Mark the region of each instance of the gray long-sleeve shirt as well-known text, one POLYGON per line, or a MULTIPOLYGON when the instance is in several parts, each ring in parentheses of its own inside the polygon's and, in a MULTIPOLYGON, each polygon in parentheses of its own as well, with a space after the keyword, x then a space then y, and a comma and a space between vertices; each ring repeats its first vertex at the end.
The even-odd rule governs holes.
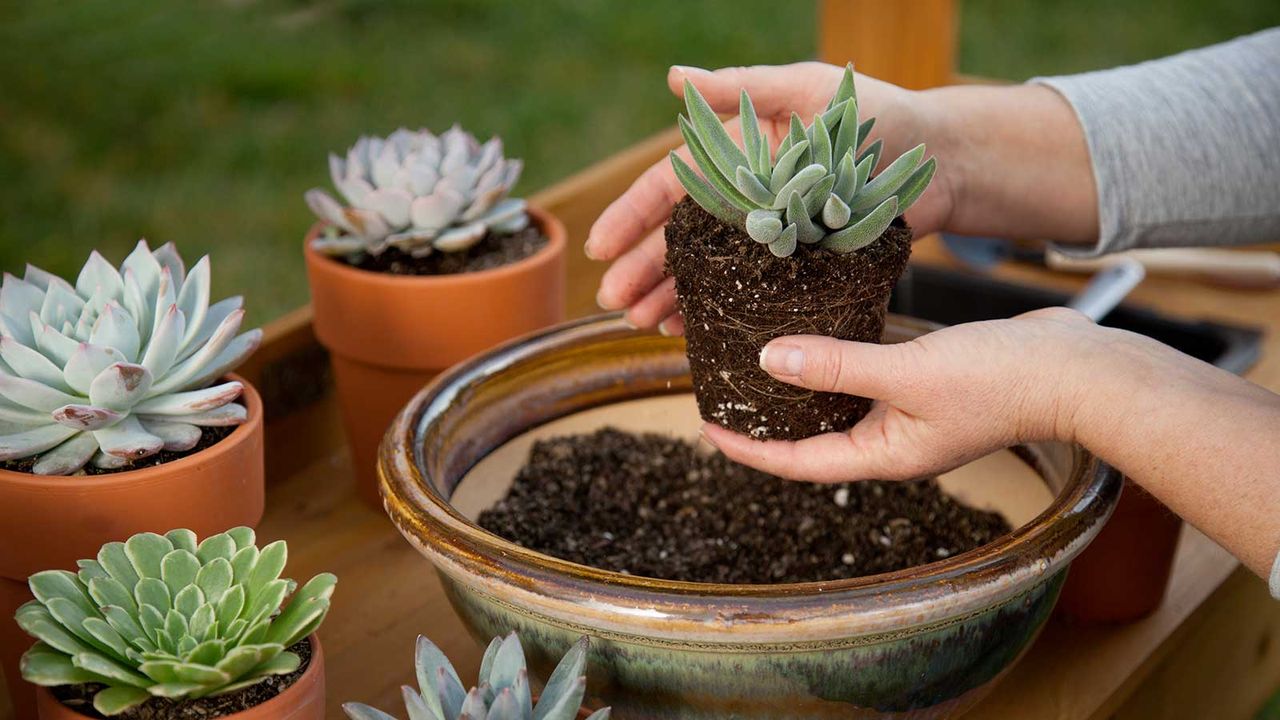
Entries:
MULTIPOLYGON (((1055 89, 1071 103, 1084 129, 1098 192, 1100 229, 1095 247, 1075 254, 1094 255, 1142 247, 1229 245, 1280 241, 1280 27, 1221 44, 1138 65, 1071 76, 1032 79, 1055 89)), ((1271 570, 1269 586, 1272 596, 1280 598, 1280 554, 1271 570)))
POLYGON ((1032 79, 1057 90, 1073 107, 1083 127, 1097 184, 1100 224, 1098 245, 1082 254, 1093 255, 1144 247, 1231 245, 1280 241, 1280 28, 1274 28, 1228 42, 1132 66, 1068 76, 1032 79))

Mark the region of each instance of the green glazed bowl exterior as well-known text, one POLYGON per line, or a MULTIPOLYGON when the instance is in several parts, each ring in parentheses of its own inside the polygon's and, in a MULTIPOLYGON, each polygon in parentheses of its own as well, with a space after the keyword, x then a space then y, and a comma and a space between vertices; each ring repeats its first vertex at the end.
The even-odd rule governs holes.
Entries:
MULTIPOLYGON (((455 609, 478 639, 518 630, 535 671, 546 672, 580 634, 593 637, 588 686, 593 697, 614 707, 617 718, 939 718, 956 716, 985 695, 1032 642, 1052 610, 1070 562, 1097 533, 1116 504, 1122 486, 1117 473, 1078 447, 1034 443, 1015 449, 1054 492, 1054 502, 1033 521, 987 546, 924 566, 852 580, 778 585, 724 585, 663 581, 590 568, 529 551, 479 528, 449 503, 466 472, 495 448, 537 425, 587 409, 644 397, 691 392, 682 340, 631 330, 612 314, 573 322, 515 341, 451 369, 416 396, 391 426, 382 447, 379 470, 385 507, 402 534, 436 566, 455 609)), ((931 329, 928 324, 890 315, 885 342, 906 341, 931 329)))

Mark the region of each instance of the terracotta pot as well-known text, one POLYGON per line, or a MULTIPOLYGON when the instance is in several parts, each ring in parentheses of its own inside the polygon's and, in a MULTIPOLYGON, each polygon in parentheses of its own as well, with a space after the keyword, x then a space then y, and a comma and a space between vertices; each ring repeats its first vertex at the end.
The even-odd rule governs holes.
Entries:
POLYGON ((331 354, 336 387, 359 491, 365 500, 380 508, 375 467, 378 448, 385 430, 402 406, 439 371, 504 341, 563 320, 565 313, 565 229, 557 217, 530 207, 530 217, 549 239, 547 247, 519 262, 486 271, 429 277, 401 276, 361 270, 313 251, 310 242, 324 225, 313 225, 304 244, 316 335, 331 354))
POLYGON ((1059 602, 1060 612, 1069 620, 1083 624, 1100 624, 1130 622, 1147 617, 1161 605, 1169 579, 1183 521, 1159 501, 1136 484, 1126 478, 1123 494, 1113 515, 1094 541, 1072 565, 1059 602))
MULTIPOLYGON (((0 471, 0 578, 7 580, 0 605, 16 607, 29 598, 25 582, 30 575, 46 569, 76 569, 76 560, 94 557, 101 545, 147 531, 162 533, 175 528, 189 528, 202 537, 241 525, 255 526, 262 516, 264 500, 263 432, 262 403, 257 391, 246 382, 242 400, 248 411, 248 420, 217 444, 180 460, 132 471, 92 476, 38 476, 27 473, 0 471)), ((16 660, 32 641, 15 626, 12 611, 0 616, 0 657, 7 679, 16 677, 16 660)), ((10 681, 10 694, 19 710, 30 707, 30 694, 13 688, 25 688, 10 681)))
MULTIPOLYGON (((323 650, 317 635, 312 634, 310 638, 313 650, 311 661, 303 675, 276 697, 242 712, 224 716, 224 720, 325 720, 325 674, 323 650)), ((37 690, 37 700, 38 716, 40 720, 82 720, 88 716, 69 708, 58 701, 48 689, 42 687, 37 690)))

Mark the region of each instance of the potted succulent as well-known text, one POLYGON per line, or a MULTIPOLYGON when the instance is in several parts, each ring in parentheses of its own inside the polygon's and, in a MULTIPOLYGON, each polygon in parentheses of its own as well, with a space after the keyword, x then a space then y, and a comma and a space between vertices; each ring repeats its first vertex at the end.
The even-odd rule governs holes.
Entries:
POLYGON ((860 121, 851 65, 826 109, 807 126, 793 113, 789 133, 772 153, 745 90, 741 97, 742 146, 736 143, 691 82, 684 85, 688 118, 680 117, 680 128, 701 176, 673 152, 670 160, 689 197, 677 205, 666 228, 667 267, 675 280, 679 308, 684 317, 689 360, 701 415, 706 420, 759 439, 795 439, 850 427, 869 410, 870 400, 837 394, 802 392, 771 377, 757 366, 758 351, 769 339, 788 334, 807 333, 868 342, 880 341, 890 292, 905 268, 913 235, 900 216, 923 194, 937 167, 920 144, 875 173, 884 146, 880 140, 863 147, 875 118, 860 121))
POLYGON ((22 657, 22 677, 38 686, 38 716, 43 720, 103 717, 144 718, 189 717, 252 719, 284 718, 321 720, 324 716, 324 666, 322 650, 315 632, 327 613, 336 578, 330 574, 317 575, 299 589, 295 581, 279 577, 287 561, 287 545, 280 540, 258 549, 252 528, 240 527, 199 540, 191 530, 174 530, 163 535, 144 533, 103 545, 94 559, 80 560, 78 572, 51 570, 34 573, 28 582, 35 599, 17 610, 18 625, 38 641, 22 657))
POLYGON ((331 178, 344 203, 317 188, 306 193, 306 200, 321 222, 312 228, 304 243, 317 337, 331 352, 335 381, 361 495, 378 505, 374 465, 383 431, 405 401, 436 372, 494 344, 559 321, 564 316, 565 230, 556 218, 508 196, 521 171, 521 161, 505 158, 498 137, 482 144, 457 126, 441 134, 400 129, 385 138, 363 137, 342 157, 330 155, 331 178))
MULTIPOLYGON (((550 676, 541 695, 536 698, 531 691, 523 649, 514 631, 503 638, 493 638, 483 655, 480 671, 480 684, 466 691, 456 671, 444 653, 426 638, 418 636, 414 664, 420 689, 404 686, 402 690, 407 714, 413 720, 605 720, 609 719, 611 711, 607 707, 594 712, 581 708, 586 686, 584 671, 589 640, 584 636, 566 653, 550 676)), ((396 720, 393 716, 364 704, 352 702, 342 706, 351 720, 396 720)))
POLYGON ((152 251, 142 240, 118 269, 94 251, 73 284, 30 265, 22 278, 6 274, 0 287, 0 611, 0 657, 10 678, 15 677, 20 635, 7 617, 29 597, 25 582, 29 575, 45 568, 69 569, 104 543, 144 531, 161 531, 179 525, 207 534, 259 521, 263 506, 262 407, 255 389, 230 372, 260 344, 261 330, 240 333, 244 312, 238 296, 210 304, 211 268, 205 257, 188 269, 171 243, 152 251))

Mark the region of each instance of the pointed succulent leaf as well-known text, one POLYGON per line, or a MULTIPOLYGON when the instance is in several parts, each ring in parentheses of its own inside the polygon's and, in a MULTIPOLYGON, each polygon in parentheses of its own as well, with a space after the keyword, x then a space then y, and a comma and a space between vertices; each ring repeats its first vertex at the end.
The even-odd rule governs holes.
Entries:
POLYGON ((811 218, 819 215, 826 201, 831 195, 836 179, 835 174, 828 174, 803 195, 803 200, 806 212, 811 218))
MULTIPOLYGON (((398 720, 395 717, 370 706, 359 703, 349 702, 342 705, 343 710, 351 720, 398 720)), ((443 716, 436 716, 443 720, 443 716)))
POLYGON ((777 162, 774 166, 770 179, 770 191, 777 194, 793 176, 796 169, 796 163, 808 148, 808 140, 803 140, 796 144, 791 146, 784 152, 780 152, 777 162))
POLYGON ((93 701, 94 709, 99 713, 108 717, 122 713, 144 703, 152 696, 147 690, 135 687, 123 686, 112 686, 99 691, 94 697, 93 701))
POLYGON ((813 162, 822 166, 827 172, 833 168, 833 149, 828 127, 823 121, 821 116, 816 116, 810 133, 811 137, 811 148, 813 152, 813 162))
POLYGON ((443 677, 447 683, 461 687, 461 682, 455 670, 445 654, 429 640, 419 635, 415 650, 415 672, 423 700, 439 717, 445 717, 440 702, 440 682, 443 677))
POLYGON ((848 205, 843 202, 838 195, 833 193, 829 195, 827 201, 822 210, 822 217, 824 225, 829 229, 836 230, 843 228, 849 222, 851 215, 851 211, 848 205))
POLYGON ((793 254, 797 247, 798 230, 796 224, 790 224, 784 230, 777 240, 767 246, 772 254, 778 257, 787 257, 793 254))
POLYGON ((783 187, 778 193, 774 203, 771 207, 776 210, 787 209, 791 194, 797 194, 802 195, 823 179, 828 173, 822 165, 814 163, 807 166, 795 174, 783 187))
POLYGON ((823 248, 842 254, 856 251, 876 241, 892 222, 897 213, 897 198, 890 197, 873 211, 842 230, 828 235, 822 244, 823 248))
POLYGON ((739 116, 743 139, 743 146, 750 170, 754 173, 761 174, 768 172, 768 168, 760 165, 761 148, 767 145, 761 133, 757 115, 752 101, 744 88, 740 93, 740 109, 739 116))
POLYGON ((558 707, 569 709, 570 714, 563 717, 571 720, 580 705, 585 687, 585 682, 582 678, 586 662, 586 654, 589 647, 589 640, 584 636, 578 640, 562 658, 546 682, 538 708, 534 709, 533 720, 561 720, 560 716, 551 714, 558 707))
POLYGON ((897 212, 902 215, 918 200, 931 181, 936 171, 936 158, 931 158, 915 170, 897 191, 898 207, 897 212))
POLYGON ((749 236, 757 242, 765 244, 773 242, 781 234, 783 227, 780 217, 781 213, 777 211, 758 209, 748 214, 746 222, 746 230, 749 236))
POLYGON ((796 241, 800 243, 810 244, 822 239, 824 232, 813 223, 802 196, 797 192, 793 192, 790 197, 786 214, 786 221, 797 230, 796 241))
POLYGON ((898 191, 920 164, 924 154, 924 145, 921 144, 897 159, 878 175, 870 180, 850 205, 854 212, 862 213, 877 207, 887 199, 898 191))
POLYGON ((0 460, 9 460, 26 457, 56 448, 81 431, 59 424, 53 424, 8 434, 0 434, 0 460))
POLYGON ((725 174, 712 159, 690 123, 681 116, 677 122, 691 156, 702 172, 706 182, 710 185, 731 205, 745 212, 758 206, 750 200, 734 185, 733 180, 736 176, 736 169, 729 174, 725 174))
POLYGON ((688 193, 698 204, 723 222, 733 225, 737 225, 741 219, 745 218, 745 213, 739 208, 732 205, 726 200, 700 177, 673 151, 669 155, 676 177, 688 193))
POLYGON ((862 122, 858 127, 858 131, 857 138, 854 145, 855 150, 864 144, 871 130, 874 126, 876 119, 873 117, 862 122))
POLYGON ((859 137, 858 108, 856 101, 849 101, 844 107, 839 123, 833 148, 833 157, 838 159, 844 157, 847 153, 856 152, 859 137))
POLYGON ((768 206, 774 201, 774 195, 760 182, 759 178, 746 167, 737 168, 735 179, 735 186, 750 200, 757 206, 768 206))
POLYGON ((696 134, 714 163, 726 177, 733 177, 738 167, 748 165, 747 157, 732 139, 714 111, 695 87, 686 79, 684 86, 684 96, 689 120, 696 134))
POLYGON ((878 139, 860 152, 857 159, 860 164, 866 158, 870 158, 870 165, 872 170, 879 165, 880 158, 883 151, 883 139, 878 139))

